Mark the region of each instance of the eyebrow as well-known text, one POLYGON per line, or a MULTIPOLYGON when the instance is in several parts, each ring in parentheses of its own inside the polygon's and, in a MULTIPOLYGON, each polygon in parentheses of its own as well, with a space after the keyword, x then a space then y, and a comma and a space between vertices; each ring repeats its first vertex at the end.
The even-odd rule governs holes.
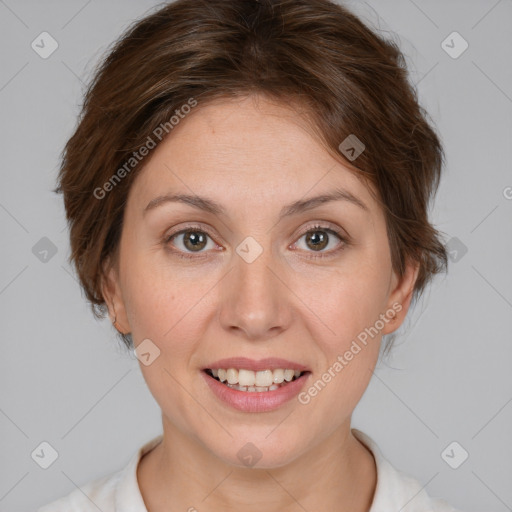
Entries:
MULTIPOLYGON (((350 192, 342 188, 337 188, 331 192, 320 195, 310 198, 296 201, 282 208, 278 218, 280 220, 285 217, 296 215, 303 212, 308 211, 324 204, 335 201, 346 201, 357 206, 366 212, 370 212, 366 204, 350 192)), ((226 211, 223 206, 211 199, 195 195, 179 194, 166 194, 152 199, 144 209, 143 216, 149 211, 157 207, 170 202, 184 203, 201 210, 217 215, 226 215, 226 211)))

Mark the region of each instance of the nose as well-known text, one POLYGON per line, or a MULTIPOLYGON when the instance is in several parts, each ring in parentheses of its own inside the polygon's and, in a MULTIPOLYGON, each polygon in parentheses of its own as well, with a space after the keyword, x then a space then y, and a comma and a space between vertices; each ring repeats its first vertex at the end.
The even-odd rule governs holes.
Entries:
POLYGON ((273 261, 271 250, 266 247, 253 261, 245 256, 243 251, 233 255, 232 269, 221 283, 221 290, 220 321, 224 329, 252 341, 269 339, 280 334, 290 326, 292 316, 290 299, 291 291, 288 286, 284 267, 273 261))

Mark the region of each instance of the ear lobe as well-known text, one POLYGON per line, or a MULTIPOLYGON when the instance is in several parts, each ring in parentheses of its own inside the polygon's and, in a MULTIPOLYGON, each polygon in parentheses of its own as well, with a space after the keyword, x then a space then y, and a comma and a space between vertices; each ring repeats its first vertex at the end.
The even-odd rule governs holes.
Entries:
POLYGON ((388 334, 398 329, 403 322, 407 314, 413 295, 414 287, 418 277, 420 268, 420 262, 409 260, 406 265, 404 274, 400 279, 393 271, 393 275, 396 284, 390 295, 388 302, 388 311, 391 310, 395 312, 394 318, 385 325, 382 334, 388 334))

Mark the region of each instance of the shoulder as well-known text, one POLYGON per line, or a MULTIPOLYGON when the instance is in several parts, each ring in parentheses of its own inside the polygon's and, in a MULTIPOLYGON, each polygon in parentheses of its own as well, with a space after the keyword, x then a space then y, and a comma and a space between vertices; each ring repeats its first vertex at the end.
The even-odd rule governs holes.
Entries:
POLYGON ((443 499, 429 496, 423 485, 414 478, 398 470, 386 459, 373 439, 364 433, 356 429, 352 429, 353 435, 370 450, 375 460, 377 471, 377 483, 373 501, 369 512, 387 512, 391 510, 399 510, 403 512, 460 512, 443 499))
POLYGON ((163 440, 162 434, 148 441, 135 452, 125 467, 116 472, 91 481, 75 489, 67 495, 39 508, 36 512, 99 512, 124 512, 128 510, 135 512, 147 512, 137 481, 137 468, 141 457, 163 440))
POLYGON ((36 512, 97 512, 99 508, 103 512, 113 512, 116 510, 115 503, 115 491, 121 475, 121 471, 119 471, 91 481, 79 488, 74 489, 71 493, 39 508, 36 512))

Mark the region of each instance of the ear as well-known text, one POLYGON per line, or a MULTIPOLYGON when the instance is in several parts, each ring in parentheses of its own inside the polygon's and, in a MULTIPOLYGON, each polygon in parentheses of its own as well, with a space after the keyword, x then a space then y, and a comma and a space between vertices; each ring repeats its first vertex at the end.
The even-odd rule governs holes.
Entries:
POLYGON ((394 318, 386 323, 382 330, 382 334, 388 334, 398 329, 403 322, 407 314, 412 298, 415 284, 419 273, 420 265, 418 261, 409 260, 406 264, 404 275, 400 279, 393 270, 392 272, 391 285, 392 290, 388 300, 387 307, 387 311, 395 313, 394 318))
POLYGON ((108 308, 110 318, 116 329, 123 334, 127 334, 131 331, 126 313, 125 304, 120 283, 119 273, 116 265, 112 263, 109 256, 102 266, 101 287, 103 298, 108 308))

